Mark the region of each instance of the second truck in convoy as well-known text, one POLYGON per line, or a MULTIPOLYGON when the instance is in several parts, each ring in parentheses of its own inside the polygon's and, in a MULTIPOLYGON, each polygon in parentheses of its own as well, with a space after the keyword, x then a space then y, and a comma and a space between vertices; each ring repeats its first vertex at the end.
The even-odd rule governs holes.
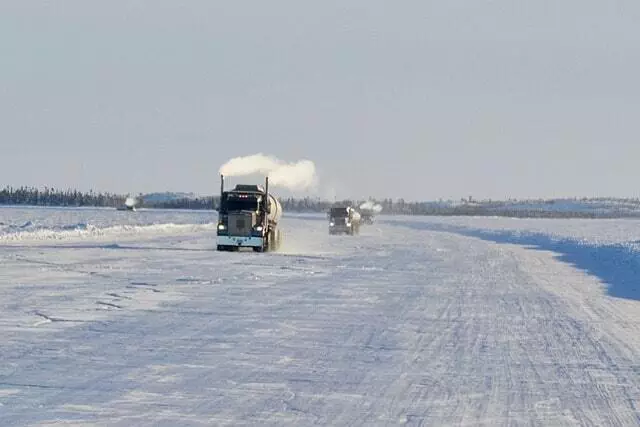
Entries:
POLYGON ((217 251, 236 251, 244 247, 252 248, 255 252, 264 252, 277 250, 281 243, 281 234, 278 225, 282 215, 282 208, 278 199, 269 193, 269 185, 268 176, 265 180, 265 186, 255 185, 238 184, 232 191, 224 191, 224 176, 221 175, 221 188, 220 203, 218 211, 217 240, 217 251))
POLYGON ((341 205, 339 206, 335 206, 330 209, 328 213, 329 225, 329 234, 343 234, 354 235, 359 234, 361 216, 353 207, 346 205, 341 205))

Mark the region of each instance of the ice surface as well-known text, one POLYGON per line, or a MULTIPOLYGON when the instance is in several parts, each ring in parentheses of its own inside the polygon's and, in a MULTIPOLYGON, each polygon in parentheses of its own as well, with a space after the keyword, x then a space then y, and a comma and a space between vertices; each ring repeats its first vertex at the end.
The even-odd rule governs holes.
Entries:
POLYGON ((558 220, 536 219, 480 218, 441 218, 431 217, 419 219, 387 219, 390 224, 399 224, 418 230, 426 230, 448 232, 500 243, 523 245, 532 248, 554 252, 557 258, 601 279, 606 284, 608 295, 640 301, 640 220, 634 219, 617 220, 569 219, 558 220))
POLYGON ((619 244, 630 244, 640 241, 640 219, 581 219, 577 218, 567 219, 547 219, 491 217, 469 217, 465 216, 453 217, 443 217, 429 216, 423 217, 413 216, 409 217, 403 216, 381 216, 379 218, 390 224, 407 225, 405 224, 424 226, 423 228, 429 228, 436 224, 451 230, 456 227, 464 227, 468 229, 474 229, 500 231, 508 231, 518 234, 540 233, 558 239, 570 239, 596 245, 621 243, 619 244))
POLYGON ((117 211, 33 210, 2 210, 2 222, 65 232, 59 227, 81 223, 119 232, 68 234, 44 240, 29 236, 0 242, 0 426, 61 425, 235 425, 554 425, 637 426, 640 422, 640 301, 610 296, 602 279, 561 260, 552 251, 528 249, 514 240, 498 241, 495 232, 514 236, 550 236, 557 241, 584 239, 593 248, 629 243, 639 236, 633 221, 588 221, 381 217, 375 225, 361 228, 361 236, 329 236, 324 215, 284 216, 284 246, 281 253, 216 253, 212 214, 196 212, 152 212, 147 218, 117 211))

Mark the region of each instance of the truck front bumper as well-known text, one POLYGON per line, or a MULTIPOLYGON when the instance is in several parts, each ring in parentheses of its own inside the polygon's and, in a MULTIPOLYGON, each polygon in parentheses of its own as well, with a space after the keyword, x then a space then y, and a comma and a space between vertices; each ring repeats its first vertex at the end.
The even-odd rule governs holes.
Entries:
POLYGON ((265 240, 261 237, 227 236, 217 236, 217 245, 222 246, 250 247, 262 247, 265 240))
POLYGON ((346 233, 350 232, 351 228, 351 227, 344 224, 341 224, 337 225, 329 226, 329 232, 332 234, 346 233))

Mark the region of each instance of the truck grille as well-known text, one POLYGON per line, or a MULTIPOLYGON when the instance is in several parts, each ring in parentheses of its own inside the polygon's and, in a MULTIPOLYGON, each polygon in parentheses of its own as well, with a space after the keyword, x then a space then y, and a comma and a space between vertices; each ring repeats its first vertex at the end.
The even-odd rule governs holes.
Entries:
POLYGON ((254 222, 254 214, 250 213, 243 213, 241 214, 231 214, 228 216, 229 234, 236 236, 250 236, 254 222))

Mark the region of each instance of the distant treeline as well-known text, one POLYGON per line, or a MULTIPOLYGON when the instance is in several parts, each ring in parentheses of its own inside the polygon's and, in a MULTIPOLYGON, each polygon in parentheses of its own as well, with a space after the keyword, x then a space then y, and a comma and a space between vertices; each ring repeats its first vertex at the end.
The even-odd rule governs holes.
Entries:
POLYGON ((124 203, 125 196, 109 193, 80 192, 76 190, 70 189, 63 190, 45 187, 44 189, 26 187, 14 188, 9 186, 0 191, 0 205, 19 205, 42 206, 66 206, 79 207, 83 206, 98 207, 116 207, 124 203))
MULTIPOLYGON (((389 215, 473 216, 495 216, 525 218, 607 218, 640 217, 640 201, 634 201, 635 209, 615 208, 615 203, 629 202, 623 199, 590 199, 596 201, 611 203, 611 207, 575 210, 556 210, 540 207, 544 205, 553 205, 554 201, 531 201, 536 207, 527 207, 523 201, 519 207, 512 206, 514 201, 489 201, 475 202, 463 200, 458 204, 438 202, 407 202, 402 199, 385 199, 376 201, 382 206, 382 213, 389 215)), ((62 206, 71 207, 118 207, 124 203, 127 196, 109 193, 82 192, 70 189, 62 190, 45 187, 42 191, 36 188, 24 187, 17 188, 7 187, 0 191, 0 205, 62 206)), ((155 209, 174 209, 213 210, 218 206, 219 196, 210 196, 198 198, 182 198, 160 201, 145 201, 144 196, 138 195, 139 207, 155 209)), ((357 200, 346 200, 334 202, 311 198, 282 198, 280 201, 284 212, 309 213, 325 213, 334 203, 347 203, 353 206, 359 206, 363 201, 357 200)), ((587 202, 587 199, 574 199, 575 202, 587 202)))

